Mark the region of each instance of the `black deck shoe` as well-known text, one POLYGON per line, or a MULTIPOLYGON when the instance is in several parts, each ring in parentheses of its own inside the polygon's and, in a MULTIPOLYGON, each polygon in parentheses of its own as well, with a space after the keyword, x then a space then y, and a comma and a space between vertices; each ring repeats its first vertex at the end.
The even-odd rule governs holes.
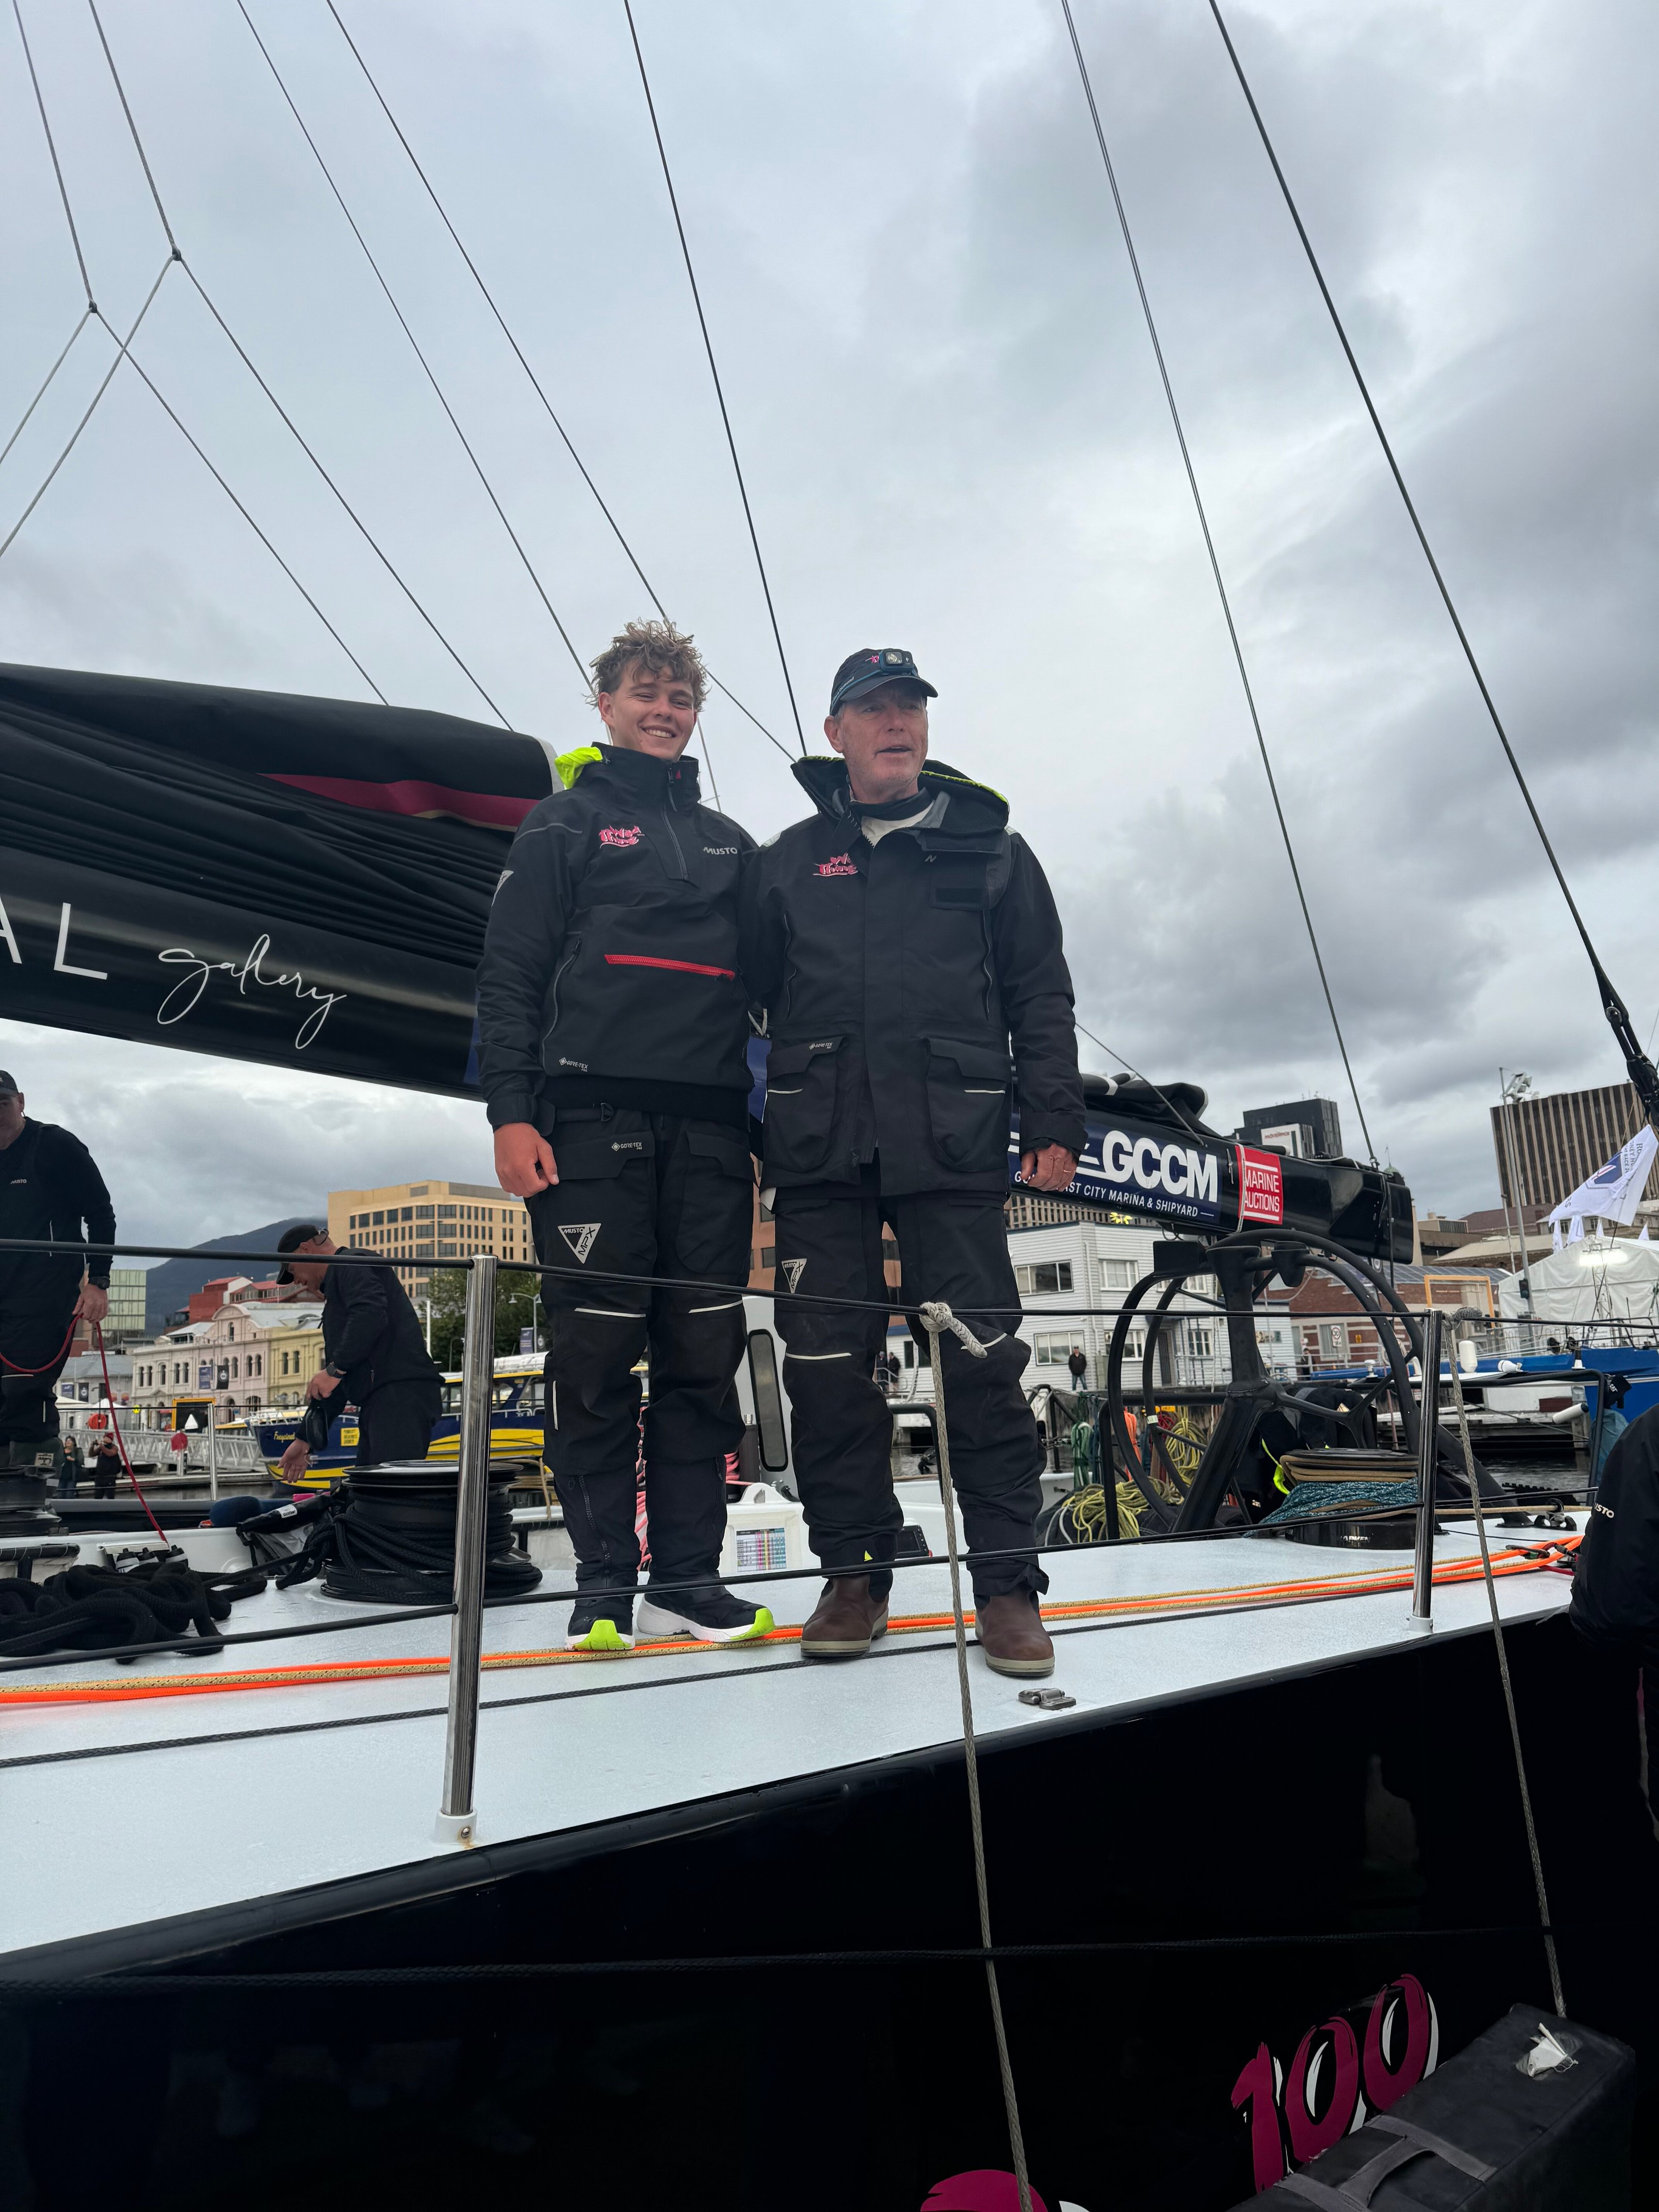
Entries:
POLYGON ((637 1636, 641 1643, 688 1638, 722 1645, 753 1640, 769 1633, 775 1625, 770 1610, 735 1596, 718 1583, 666 1591, 659 1601, 651 1596, 648 1585, 639 1607, 637 1636))

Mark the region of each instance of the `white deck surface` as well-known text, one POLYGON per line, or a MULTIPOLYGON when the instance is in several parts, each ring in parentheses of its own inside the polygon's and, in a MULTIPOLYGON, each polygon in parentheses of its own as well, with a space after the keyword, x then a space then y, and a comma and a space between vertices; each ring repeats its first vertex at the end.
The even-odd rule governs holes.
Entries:
MULTIPOLYGON (((448 1854, 434 1838, 444 1743, 445 1676, 202 1694, 95 1705, 0 1707, 0 1893, 7 1900, 0 1954, 284 1893, 448 1854)), ((793 1644, 653 1656, 485 1673, 475 1800, 481 1844, 546 1834, 952 1742, 961 1735, 955 1663, 949 1632, 893 1635, 866 1660, 833 1666, 803 1662, 793 1644)), ((1109 1626, 1056 1622, 1056 1686, 1077 1698, 1077 1710, 1057 1717, 1018 1704, 1019 1685, 972 1661, 975 1728, 984 1735, 1135 1711, 1384 1653, 1413 1642, 1406 1593, 1389 1593, 1203 1618, 1109 1626)), ((1339 1577, 1372 1567, 1410 1568, 1410 1555, 1224 1538, 1162 1547, 1104 1547, 1048 1559, 1051 1602, 1339 1577)), ((449 1621, 434 1619, 228 1650, 217 1661, 167 1657, 136 1663, 158 1674, 447 1652, 449 1621)), ((237 1604, 229 1630, 355 1617, 365 1609, 319 1596, 314 1583, 237 1604)), ((486 1613, 486 1651, 544 1649, 562 1644, 565 1606, 532 1603, 486 1613)), ((1567 1578, 1542 1571, 1498 1581, 1505 1620, 1532 1619, 1565 1607, 1567 1578)), ((1487 1592, 1479 1582, 1434 1592, 1437 1635, 1489 1627, 1487 1592)), ((892 1604, 895 1616, 947 1609, 948 1571, 932 1565, 900 1572, 892 1604)), ((816 1579, 752 1586, 783 1623, 804 1620, 820 1588, 816 1579)), ((133 1668, 90 1661, 0 1681, 133 1677, 133 1668)), ((1470 1533, 1443 1535, 1440 1559, 1476 1553, 1470 1533)))

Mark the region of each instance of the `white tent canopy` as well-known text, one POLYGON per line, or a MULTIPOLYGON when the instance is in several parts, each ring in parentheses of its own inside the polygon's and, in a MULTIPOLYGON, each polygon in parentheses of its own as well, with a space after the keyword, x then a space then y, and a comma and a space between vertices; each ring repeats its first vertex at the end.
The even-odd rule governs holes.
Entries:
POLYGON ((1578 1328, 1599 1320, 1628 1322, 1659 1332, 1659 1244, 1587 1235, 1557 1251, 1531 1261, 1527 1272, 1531 1289, 1531 1299, 1522 1298, 1518 1278, 1506 1276, 1498 1285, 1499 1311, 1504 1319, 1530 1318, 1578 1328))

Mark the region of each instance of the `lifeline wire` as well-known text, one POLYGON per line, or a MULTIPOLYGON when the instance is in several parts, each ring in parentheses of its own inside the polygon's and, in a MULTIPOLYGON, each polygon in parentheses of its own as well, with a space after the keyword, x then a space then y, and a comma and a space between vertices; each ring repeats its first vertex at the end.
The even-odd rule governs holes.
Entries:
POLYGON ((986 1953, 985 1970, 1021 2212, 1031 2212, 1030 2182, 992 1943, 988 1892, 956 1519, 954 1483, 951 1474, 944 1372, 939 1340, 942 1328, 958 1336, 969 1357, 987 1358, 987 1351, 944 1303, 932 1303, 920 1310, 930 1341, 930 1355, 936 1382, 936 1429, 941 1498, 944 1505, 971 1837, 981 1943, 986 1953))
POLYGON ((240 14, 404 333, 559 636, 587 690, 592 690, 592 678, 553 605, 532 561, 386 280, 274 59, 255 25, 244 0, 235 0, 240 14))
POLYGON ((692 296, 780 662, 803 758, 806 754, 804 732, 774 603, 696 276, 629 0, 623 2, 692 296))
POLYGON ((126 122, 173 259, 182 267, 211 316, 306 456, 373 552, 459 669, 503 726, 511 729, 512 725, 384 551, 283 405, 222 316, 179 246, 164 206, 94 0, 87 0, 126 122))
POLYGON ((1205 544, 1261 757, 1322 987, 1371 1164, 1376 1165, 1376 1158, 1307 900, 1235 622, 1121 195, 1090 76, 1068 0, 1060 1, 1077 65, 1205 544))
MULTIPOLYGON (((76 1978, 0 1978, 0 2002, 238 1991, 393 1988, 623 1975, 967 1964, 1000 1960, 1015 1964, 1086 1957, 1382 1945, 1394 1937, 1366 1929, 1269 1932, 1194 1937, 1063 1942, 984 1947, 959 1946, 577 1960, 439 1963, 407 1966, 216 1973, 104 1972, 76 1978)), ((1412 1940, 1466 1942, 1532 1935, 1533 1929, 1504 1923, 1413 1928, 1412 1940)), ((1618 1933, 1626 1923, 1577 1923, 1576 1932, 1618 1933)), ((178 1740, 182 1747, 216 1740, 193 1736, 178 1740)))
MULTIPOLYGON (((383 113, 554 428, 659 615, 665 621, 672 618, 586 465, 425 171, 333 1, 325 0, 330 12, 383 113)), ((712 671, 706 671, 712 684, 787 759, 787 748, 712 671)), ((709 757, 704 735, 705 759, 709 757)))
POLYGON ((1540 841, 1592 966, 1607 1017, 1650 1123, 1659 1130, 1659 1076, 1636 1035, 1626 1007, 1605 972, 1575 901, 1405 480, 1217 1, 1209 0, 1210 9, 1332 323, 1419 544, 1540 841))
MULTIPOLYGON (((1484 1514, 1476 1513, 1475 1520, 1528 1844, 1556 2014, 1565 2018, 1566 2008, 1522 1742, 1501 1615, 1497 1597, 1484 1514)), ((1467 1476, 1472 1498, 1477 1494, 1474 1464, 1461 1376, 1455 1358, 1449 1363, 1467 1476)))

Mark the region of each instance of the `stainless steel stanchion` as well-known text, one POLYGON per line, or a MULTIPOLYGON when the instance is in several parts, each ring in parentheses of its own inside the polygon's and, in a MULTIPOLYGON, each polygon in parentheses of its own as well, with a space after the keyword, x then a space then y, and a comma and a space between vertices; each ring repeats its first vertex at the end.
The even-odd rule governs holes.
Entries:
POLYGON ((488 1500, 496 1258, 481 1252, 472 1257, 465 1297, 455 1541, 455 1564, 443 1795, 434 1832, 439 1840, 470 1848, 477 1840, 474 1795, 488 1500))
POLYGON ((1442 1316, 1431 1310, 1424 1316, 1418 1504, 1411 1628, 1420 1633, 1432 1631, 1432 1581, 1435 1540, 1439 1376, 1441 1354, 1442 1316))

